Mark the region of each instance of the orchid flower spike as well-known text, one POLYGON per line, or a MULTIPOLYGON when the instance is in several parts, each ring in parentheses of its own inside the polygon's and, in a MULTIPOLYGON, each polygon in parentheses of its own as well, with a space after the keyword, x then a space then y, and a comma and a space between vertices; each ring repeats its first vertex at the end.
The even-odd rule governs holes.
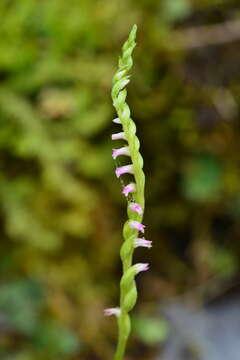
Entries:
POLYGON ((129 313, 133 308, 137 299, 137 288, 135 282, 135 277, 139 272, 148 270, 149 266, 147 263, 140 263, 132 265, 133 252, 135 248, 140 246, 150 248, 152 244, 152 242, 143 238, 134 238, 138 232, 144 233, 145 226, 141 223, 143 216, 145 199, 144 192, 145 176, 143 170, 143 159, 139 151, 139 140, 136 134, 136 126, 131 117, 131 111, 126 101, 127 93, 125 88, 130 80, 129 71, 133 65, 132 56, 132 52, 137 42, 135 42, 137 26, 134 25, 127 40, 124 44, 122 50, 122 56, 120 56, 117 70, 113 77, 112 96, 113 105, 116 109, 117 117, 112 122, 122 125, 122 132, 117 133, 112 135, 112 140, 125 140, 128 144, 118 149, 113 149, 112 157, 115 159, 121 155, 128 155, 131 159, 131 164, 118 167, 115 172, 118 178, 124 174, 132 174, 134 177, 134 181, 123 187, 122 192, 126 197, 128 201, 128 219, 124 226, 123 231, 124 242, 121 248, 120 254, 123 265, 123 275, 120 282, 120 308, 111 308, 104 311, 105 316, 115 315, 119 317, 118 323, 119 333, 117 349, 113 360, 123 360, 127 341, 131 327, 131 323, 129 313), (131 194, 131 200, 127 197, 131 194), (130 229, 137 230, 132 232, 130 229))

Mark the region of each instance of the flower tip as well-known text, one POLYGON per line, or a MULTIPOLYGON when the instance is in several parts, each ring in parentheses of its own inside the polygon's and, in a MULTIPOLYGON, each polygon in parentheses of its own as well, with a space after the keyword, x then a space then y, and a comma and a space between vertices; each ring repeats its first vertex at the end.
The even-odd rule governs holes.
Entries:
POLYGON ((116 159, 117 155, 117 149, 112 149, 112 158, 115 159, 116 159))
POLYGON ((146 240, 145 241, 145 245, 144 246, 148 248, 151 248, 152 246, 152 241, 146 240))
POLYGON ((115 173, 118 179, 121 175, 121 168, 117 168, 115 171, 115 173))
POLYGON ((131 34, 132 32, 135 36, 137 31, 137 26, 135 23, 132 27, 131 32, 131 34))

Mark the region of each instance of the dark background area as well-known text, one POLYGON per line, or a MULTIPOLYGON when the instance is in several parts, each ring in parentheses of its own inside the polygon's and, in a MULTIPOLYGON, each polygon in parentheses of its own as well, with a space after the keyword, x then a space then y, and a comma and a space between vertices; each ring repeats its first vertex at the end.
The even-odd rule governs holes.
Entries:
POLYGON ((0 358, 4 360, 100 360, 112 358, 117 336, 116 320, 103 318, 103 308, 118 305, 121 264, 119 259, 122 225, 126 218, 126 204, 114 172, 110 135, 119 129, 111 121, 115 116, 110 97, 111 83, 122 44, 127 37, 132 24, 137 23, 138 31, 131 81, 128 87, 128 101, 141 143, 146 179, 146 238, 153 241, 153 250, 135 250, 135 262, 150 262, 151 270, 138 277, 139 299, 133 314, 133 330, 126 359, 153 360, 167 336, 167 326, 159 311, 160 303, 197 289, 212 289, 211 297, 220 296, 227 280, 238 284, 239 273, 240 197, 240 149, 239 126, 240 82, 240 1, 222 0, 142 0, 134 1, 40 0, 0 0, 0 229, 1 233, 0 290, 0 358))

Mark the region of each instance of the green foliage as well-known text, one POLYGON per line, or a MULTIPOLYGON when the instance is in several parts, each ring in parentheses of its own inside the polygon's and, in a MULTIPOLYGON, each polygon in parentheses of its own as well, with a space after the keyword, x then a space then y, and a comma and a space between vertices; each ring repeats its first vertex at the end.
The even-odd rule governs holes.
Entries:
POLYGON ((137 316, 133 317, 133 331, 145 344, 150 345, 157 345, 162 342, 166 340, 168 335, 169 331, 168 325, 166 321, 154 318, 138 315, 140 316, 137 316))
POLYGON ((210 252, 210 265, 216 273, 221 274, 222 277, 228 278, 234 276, 237 270, 237 265, 236 256, 229 250, 224 249, 220 247, 216 248, 212 248, 210 252))
POLYGON ((61 324, 58 324, 50 315, 46 321, 43 316, 46 309, 46 305, 42 287, 40 284, 32 280, 20 279, 0 286, 0 311, 2 315, 2 322, 1 326, 9 333, 14 333, 19 336, 23 336, 26 350, 22 350, 9 354, 12 352, 10 347, 11 343, 2 343, 0 354, 2 359, 6 360, 11 359, 31 359, 35 356, 37 359, 43 357, 46 359, 58 358, 63 359, 78 352, 80 343, 78 337, 69 329, 61 324))
POLYGON ((13 328, 23 334, 28 336, 31 335, 36 328, 39 320, 37 314, 39 312, 43 302, 43 297, 42 290, 39 284, 32 281, 23 280, 19 280, 12 283, 2 285, 0 288, 0 312, 4 315, 7 328, 8 327, 13 328))
POLYGON ((163 11, 162 16, 165 21, 170 22, 170 23, 178 20, 182 20, 185 17, 191 13, 191 5, 189 0, 173 0, 171 1, 163 1, 162 4, 162 13, 163 11))
POLYGON ((77 353, 80 347, 79 340, 73 332, 59 324, 55 322, 51 322, 47 321, 46 323, 41 324, 34 336, 33 343, 38 352, 43 354, 45 353, 49 359, 54 358, 64 359, 68 357, 77 353))
POLYGON ((208 153, 204 153, 194 157, 187 165, 186 169, 184 173, 183 182, 183 192, 187 198, 200 202, 204 202, 218 199, 220 197, 222 173, 220 161, 216 157, 208 153))

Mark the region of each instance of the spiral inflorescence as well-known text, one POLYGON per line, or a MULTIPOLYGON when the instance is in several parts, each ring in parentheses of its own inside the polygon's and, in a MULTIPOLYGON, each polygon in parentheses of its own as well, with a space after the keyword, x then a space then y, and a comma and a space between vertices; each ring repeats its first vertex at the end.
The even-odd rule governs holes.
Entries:
POLYGON ((126 101, 127 93, 126 86, 129 82, 129 71, 133 65, 132 54, 134 48, 136 44, 135 40, 136 36, 137 26, 134 25, 127 40, 122 47, 122 56, 119 58, 118 69, 113 78, 112 94, 113 106, 115 107, 118 117, 112 121, 116 123, 122 125, 122 131, 112 135, 112 140, 120 140, 125 142, 124 146, 117 149, 113 149, 113 158, 116 159, 120 156, 128 156, 131 161, 129 165, 120 166, 116 168, 116 174, 119 179, 125 174, 131 174, 133 181, 128 184, 123 186, 122 193, 126 196, 128 204, 127 209, 128 219, 125 223, 123 229, 123 235, 124 241, 120 251, 120 254, 123 265, 123 273, 120 284, 120 307, 116 308, 106 309, 107 315, 116 315, 118 319, 119 334, 117 350, 114 359, 121 360, 124 354, 127 340, 131 329, 131 324, 129 314, 136 302, 137 298, 137 290, 135 282, 135 278, 138 273, 148 269, 148 264, 139 263, 132 265, 132 260, 134 249, 139 246, 150 248, 152 242, 140 237, 138 233, 144 233, 145 226, 142 223, 145 202, 144 197, 145 176, 143 170, 143 159, 139 151, 140 143, 136 135, 136 126, 131 117, 130 109, 126 101))

